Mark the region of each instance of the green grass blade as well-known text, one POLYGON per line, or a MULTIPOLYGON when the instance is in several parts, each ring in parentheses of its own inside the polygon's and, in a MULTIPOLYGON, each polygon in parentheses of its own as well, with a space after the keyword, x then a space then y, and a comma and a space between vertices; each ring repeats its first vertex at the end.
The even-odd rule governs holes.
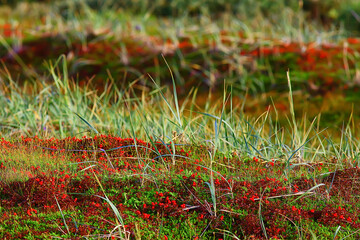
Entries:
POLYGON ((81 120, 87 124, 90 128, 91 129, 97 134, 99 134, 99 133, 88 121, 78 114, 79 113, 74 112, 74 114, 76 114, 81 120))

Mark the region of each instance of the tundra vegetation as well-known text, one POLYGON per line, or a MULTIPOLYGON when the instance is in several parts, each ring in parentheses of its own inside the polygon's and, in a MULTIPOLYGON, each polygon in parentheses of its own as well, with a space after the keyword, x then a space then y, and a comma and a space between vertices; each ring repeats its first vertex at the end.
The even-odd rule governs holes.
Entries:
POLYGON ((360 69, 360 5, 357 0, 223 1, 148 0, 128 1, 67 0, 57 1, 4 1, 0 5, 0 239, 7 239, 324 239, 360 239, 360 170, 359 109, 360 69))

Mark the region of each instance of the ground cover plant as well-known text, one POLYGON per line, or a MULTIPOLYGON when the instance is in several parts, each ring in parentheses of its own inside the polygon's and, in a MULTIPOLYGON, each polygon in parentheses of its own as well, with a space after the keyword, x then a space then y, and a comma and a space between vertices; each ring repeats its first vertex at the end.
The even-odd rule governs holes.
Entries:
POLYGON ((132 1, 123 1, 118 5, 111 0, 102 5, 99 1, 10 2, 0 8, 0 58, 2 67, 0 71, 0 238, 5 239, 324 239, 360 239, 359 202, 359 110, 358 105, 360 40, 357 36, 355 23, 349 26, 345 18, 358 18, 356 1, 324 1, 320 3, 309 1, 279 1, 274 5, 269 1, 220 2, 212 1, 203 4, 177 0, 170 4, 157 1, 134 5, 132 1), (274 8, 281 8, 281 14, 274 14, 274 8), (253 11, 244 11, 251 4, 253 11))

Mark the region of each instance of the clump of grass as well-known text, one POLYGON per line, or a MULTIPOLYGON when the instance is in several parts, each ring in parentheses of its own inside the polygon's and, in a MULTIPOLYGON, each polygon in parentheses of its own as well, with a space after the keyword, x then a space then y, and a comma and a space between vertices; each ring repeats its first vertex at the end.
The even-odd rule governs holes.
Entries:
MULTIPOLYGON (((151 92, 146 91, 136 92, 132 85, 122 90, 110 82, 101 94, 89 88, 82 88, 78 85, 68 80, 67 71, 57 72, 56 68, 62 61, 63 69, 67 67, 65 58, 61 57, 50 69, 54 82, 46 84, 35 83, 30 89, 16 87, 16 82, 11 82, 12 88, 3 86, 5 95, 0 99, 2 106, 2 120, 4 127, 3 136, 36 134, 43 136, 59 136, 63 138, 77 134, 82 134, 94 130, 115 135, 143 139, 150 141, 156 140, 177 142, 182 141, 197 145, 206 144, 211 150, 215 147, 222 152, 227 153, 235 151, 262 158, 264 160, 283 159, 285 155, 289 159, 306 159, 307 163, 331 157, 355 159, 360 154, 354 129, 350 128, 352 119, 341 134, 340 143, 334 143, 328 135, 332 133, 321 129, 318 121, 314 118, 310 123, 305 116, 301 119, 295 116, 293 106, 291 120, 287 124, 279 125, 278 113, 268 111, 256 119, 248 117, 243 113, 242 102, 236 105, 225 101, 218 101, 202 109, 193 101, 185 101, 180 104, 175 95, 167 88, 158 86, 151 92), (287 130, 293 133, 288 135, 287 130), (83 119, 88 122, 84 124, 83 119)), ((197 91, 192 91, 187 99, 195 98, 197 91)), ((225 100, 226 91, 223 95, 225 100)))

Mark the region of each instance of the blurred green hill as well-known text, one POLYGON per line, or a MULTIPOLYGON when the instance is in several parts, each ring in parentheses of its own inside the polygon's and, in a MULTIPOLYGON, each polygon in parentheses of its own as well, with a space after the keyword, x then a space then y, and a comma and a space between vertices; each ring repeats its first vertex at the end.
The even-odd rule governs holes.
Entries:
POLYGON ((120 1, 112 0, 78 0, 70 1, 58 0, 54 1, 46 0, 0 0, 0 4, 15 7, 17 4, 25 2, 30 3, 59 4, 72 2, 74 5, 85 3, 91 7, 100 11, 105 8, 122 9, 134 14, 149 14, 160 17, 181 17, 202 15, 206 14, 215 18, 225 13, 231 14, 241 19, 248 19, 260 17, 265 17, 271 21, 277 21, 278 13, 282 11, 291 11, 294 13, 303 13, 308 21, 320 23, 324 26, 344 26, 346 30, 360 32, 360 1, 356 0, 261 0, 257 1, 249 0, 174 0, 170 1, 160 0, 124 0, 120 1))

